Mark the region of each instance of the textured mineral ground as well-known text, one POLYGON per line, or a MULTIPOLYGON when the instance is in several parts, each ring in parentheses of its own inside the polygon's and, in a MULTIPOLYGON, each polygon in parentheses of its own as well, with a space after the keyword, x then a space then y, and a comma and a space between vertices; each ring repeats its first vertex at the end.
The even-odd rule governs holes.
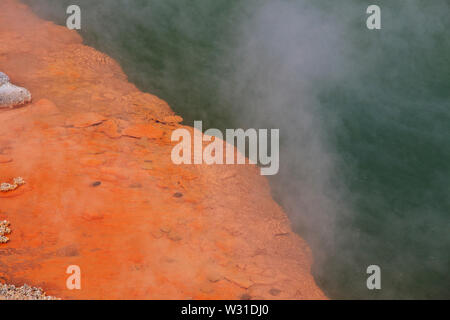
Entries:
POLYGON ((59 299, 51 296, 48 296, 43 292, 41 288, 37 288, 31 287, 26 284, 20 287, 16 287, 13 285, 0 284, 0 300, 57 300, 59 299))
MULTIPOLYGON (((141 92, 128 80, 118 64, 107 56, 82 44, 82 38, 75 32, 40 19, 26 6, 15 0, 1 0, 0 5, 0 69, 18 84, 32 92, 34 102, 20 108, 0 110, 0 181, 12 183, 15 177, 22 177, 27 183, 6 192, 0 192, 0 218, 11 222, 13 229, 6 244, 0 244, 0 282, 19 287, 26 283, 30 286, 42 288, 50 295, 66 299, 317 299, 326 298, 311 276, 312 257, 307 244, 291 230, 288 218, 271 197, 269 185, 256 166, 195 165, 177 166, 172 163, 170 155, 173 145, 170 139, 172 130, 182 127, 180 117, 175 115, 166 103, 153 95, 141 92), (69 290, 66 285, 68 266, 77 265, 81 270, 81 290, 69 290)), ((11 287, 2 286, 0 293, 10 298, 11 287)))

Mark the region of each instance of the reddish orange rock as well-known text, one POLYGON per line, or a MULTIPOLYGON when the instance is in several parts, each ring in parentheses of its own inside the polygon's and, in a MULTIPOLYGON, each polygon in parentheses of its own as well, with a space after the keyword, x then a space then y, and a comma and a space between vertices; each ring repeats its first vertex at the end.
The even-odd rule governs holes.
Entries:
POLYGON ((105 163, 106 162, 104 159, 97 157, 83 157, 79 160, 81 164, 87 166, 91 166, 96 167, 101 165, 105 163))
POLYGON ((133 126, 129 127, 122 131, 122 134, 128 136, 136 138, 141 138, 145 137, 149 139, 158 139, 162 138, 164 134, 163 130, 153 125, 149 124, 138 124, 133 126))
POLYGON ((176 116, 167 116, 163 118, 162 122, 170 124, 174 124, 181 123, 183 120, 183 118, 179 116, 175 115, 176 116))
POLYGON ((122 135, 123 134, 119 133, 119 129, 116 121, 111 119, 104 122, 99 126, 98 131, 102 132, 111 138, 118 138, 122 136, 122 135))
POLYGON ((40 99, 40 100, 33 104, 29 107, 30 109, 33 113, 51 115, 58 114, 59 110, 53 102, 47 99, 40 99))
POLYGON ((0 164, 8 163, 13 161, 14 160, 10 157, 5 155, 0 155, 0 164))
POLYGON ((312 257, 307 244, 292 231, 286 215, 273 200, 268 182, 255 166, 175 166, 170 156, 173 145, 168 138, 181 117, 174 116, 167 104, 153 95, 141 92, 131 83, 116 62, 104 54, 82 44, 82 39, 76 32, 40 19, 17 0, 0 0, 0 65, 2 70, 30 90, 36 102, 23 108, 0 112, 0 160, 14 160, 0 165, 0 183, 15 177, 23 177, 27 183, 13 192, 1 193, 1 218, 10 221, 13 228, 9 243, 0 248, 0 281, 19 286, 25 284, 42 288, 50 295, 67 299, 319 299, 326 298, 311 276, 312 257), (66 268, 75 264, 81 268, 81 290, 68 290, 66 268))
POLYGON ((66 120, 65 125, 68 126, 72 126, 76 128, 83 128, 99 124, 106 120, 107 118, 99 114, 92 112, 89 112, 85 113, 80 113, 73 116, 66 120))

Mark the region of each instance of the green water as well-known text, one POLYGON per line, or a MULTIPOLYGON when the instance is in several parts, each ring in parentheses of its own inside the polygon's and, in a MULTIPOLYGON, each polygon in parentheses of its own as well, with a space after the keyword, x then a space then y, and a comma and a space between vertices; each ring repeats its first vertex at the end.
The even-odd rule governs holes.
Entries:
POLYGON ((106 0, 102 1, 26 0, 39 15, 65 25, 65 8, 70 4, 79 4, 82 10, 82 34, 87 44, 107 53, 118 61, 133 82, 139 87, 164 99, 191 124, 193 120, 204 120, 204 127, 231 128, 237 127, 280 128, 282 142, 280 174, 270 180, 274 196, 287 211, 297 230, 311 245, 315 259, 313 273, 320 286, 330 298, 450 298, 450 18, 450 2, 445 0, 374 1, 382 7, 382 31, 369 31, 365 26, 367 4, 354 0, 331 1, 281 0, 266 1, 200 0, 106 0), (369 291, 366 286, 366 267, 372 264, 380 265, 382 272, 382 291, 369 291))

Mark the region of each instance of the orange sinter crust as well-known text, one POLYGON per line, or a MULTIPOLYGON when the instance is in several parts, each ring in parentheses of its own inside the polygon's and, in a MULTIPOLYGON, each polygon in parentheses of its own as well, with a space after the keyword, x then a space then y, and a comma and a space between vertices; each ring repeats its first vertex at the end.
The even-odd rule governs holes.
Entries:
POLYGON ((68 299, 319 299, 326 298, 311 276, 312 257, 307 244, 292 231, 287 216, 272 198, 268 182, 254 165, 174 165, 171 160, 171 131, 181 127, 181 118, 175 115, 164 101, 150 94, 141 92, 131 83, 116 62, 104 54, 82 44, 82 39, 76 32, 39 18, 25 5, 16 0, 0 0, 0 70, 8 74, 13 82, 28 89, 33 97, 33 102, 20 108, 0 110, 0 182, 10 182, 16 177, 22 177, 26 183, 9 192, 0 192, 0 219, 11 222, 10 242, 0 245, 0 283, 41 287, 50 295, 68 299), (81 290, 68 290, 66 270, 71 264, 81 267, 81 290))

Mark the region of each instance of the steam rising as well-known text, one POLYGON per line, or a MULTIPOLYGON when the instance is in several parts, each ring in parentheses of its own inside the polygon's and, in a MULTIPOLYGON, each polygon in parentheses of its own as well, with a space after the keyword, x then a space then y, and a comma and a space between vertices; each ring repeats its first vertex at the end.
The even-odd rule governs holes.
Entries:
POLYGON ((443 222, 450 211, 448 175, 450 171, 449 93, 450 73, 450 23, 445 14, 450 12, 450 4, 446 0, 375 1, 382 9, 382 31, 368 31, 365 26, 367 4, 357 0, 338 1, 276 0, 264 1, 194 0, 134 1, 130 0, 76 1, 28 0, 38 12, 63 24, 67 5, 77 3, 82 9, 83 18, 82 33, 86 42, 104 51, 120 62, 133 82, 164 99, 192 125, 192 120, 203 120, 210 128, 279 128, 281 137, 280 175, 272 181, 274 195, 286 209, 297 231, 308 240, 313 249, 316 280, 330 297, 387 298, 450 297, 444 283, 450 283, 446 270, 449 248, 448 222, 443 222), (365 286, 366 266, 379 264, 383 273, 383 291, 370 293, 365 286))

